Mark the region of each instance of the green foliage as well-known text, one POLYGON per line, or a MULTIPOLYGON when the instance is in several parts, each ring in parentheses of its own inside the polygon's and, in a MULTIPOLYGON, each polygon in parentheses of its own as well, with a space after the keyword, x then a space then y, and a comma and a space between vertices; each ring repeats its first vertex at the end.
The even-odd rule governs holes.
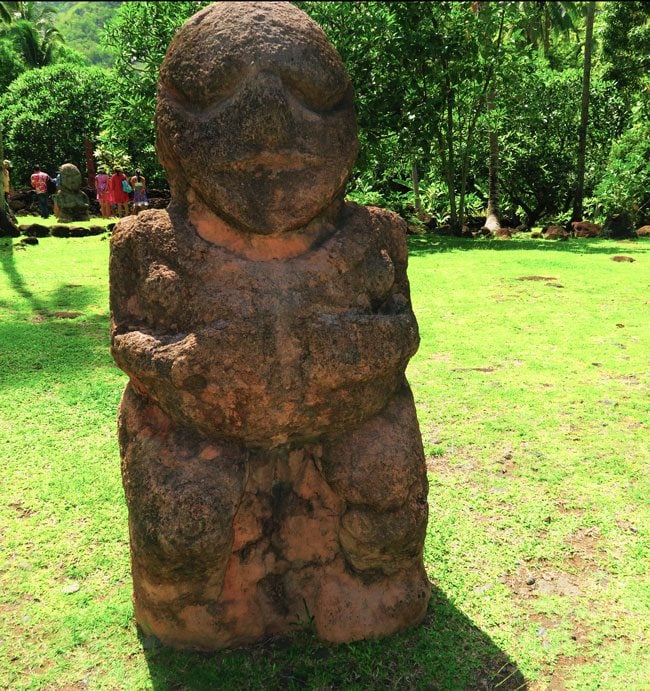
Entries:
POLYGON ((129 171, 132 167, 132 163, 131 158, 124 148, 120 147, 118 143, 112 141, 106 131, 101 131, 98 136, 98 143, 93 155, 96 159, 97 169, 101 166, 105 166, 111 171, 117 166, 121 166, 125 171, 129 171))
POLYGON ((4 26, 0 26, 0 34, 10 38, 28 68, 36 68, 52 64, 57 61, 59 51, 64 42, 63 38, 52 22, 57 11, 44 2, 3 2, 3 8, 4 26))
MULTIPOLYGON (((552 218, 567 211, 572 204, 572 192, 575 188, 577 148, 578 143, 576 134, 579 122, 582 73, 580 67, 554 70, 541 63, 537 56, 518 59, 516 78, 509 79, 501 88, 507 102, 501 104, 500 147, 500 177, 503 205, 523 208, 530 225, 536 224, 541 217, 552 218)), ((620 133, 624 116, 621 99, 613 85, 594 72, 591 81, 591 124, 588 134, 588 161, 586 180, 587 195, 591 194, 605 167, 612 140, 620 133)), ((486 161, 477 158, 473 169, 482 180, 487 174, 486 161)))
MULTIPOLYGON (((522 208, 531 223, 566 212, 575 189, 585 4, 567 2, 513 3, 465 2, 296 2, 320 24, 340 52, 355 85, 361 153, 350 184, 349 197, 388 205, 406 215, 413 213, 415 194, 397 181, 408 181, 415 164, 425 198, 430 186, 436 193, 424 205, 437 219, 455 219, 485 204, 488 170, 488 132, 497 132, 501 159, 499 182, 501 208, 522 208), (495 86, 496 103, 488 118, 485 105, 488 85, 495 86)), ((125 155, 146 172, 151 185, 166 184, 155 154, 154 110, 158 70, 170 40, 180 25, 208 2, 143 3, 98 2, 1 3, 10 9, 2 32, 13 41, 15 53, 0 39, 0 88, 15 79, 22 69, 55 61, 80 64, 79 51, 95 62, 115 56, 114 91, 101 115, 101 145, 116 154, 125 155), (52 30, 58 27, 70 44, 64 48, 52 30), (95 40, 103 25, 102 46, 95 40)), ((612 145, 631 126, 633 110, 639 106, 650 120, 650 64, 650 13, 646 2, 613 2, 598 4, 587 149, 585 195, 593 199, 597 190, 612 189, 612 183, 601 184, 612 145)), ((644 204, 640 196, 632 204, 644 204)))
MULTIPOLYGON (((603 3, 602 11, 603 15, 601 28, 599 32, 602 43, 603 57, 607 60, 606 77, 616 83, 618 88, 625 97, 628 103, 633 103, 638 99, 639 93, 645 90, 647 103, 647 95, 650 84, 650 4, 646 2, 629 1, 603 3)), ((650 107, 647 107, 647 113, 650 117, 650 107)))
POLYGON ((94 140, 100 129, 100 117, 112 92, 112 83, 107 73, 100 68, 75 66, 61 64, 26 72, 16 79, 0 99, 0 127, 4 133, 5 155, 12 160, 14 186, 28 185, 32 165, 37 164, 53 175, 62 163, 71 162, 78 166, 83 173, 85 169, 83 138, 94 140))
POLYGON ((154 120, 156 87, 159 68, 172 37, 185 20, 209 3, 205 2, 143 2, 121 4, 115 17, 108 25, 103 36, 103 44, 111 49, 116 56, 113 70, 116 89, 107 107, 103 123, 108 138, 116 145, 125 149, 131 157, 136 167, 142 169, 151 186, 164 183, 164 173, 156 157, 154 146, 155 137, 154 120))
POLYGON ((66 44, 63 44, 58 47, 56 54, 56 64, 65 63, 70 65, 89 66, 90 62, 84 54, 66 44))
POLYGON ((112 50, 99 44, 99 39, 105 25, 114 17, 122 2, 65 2, 59 3, 55 24, 65 39, 67 44, 85 56, 91 64, 106 67, 112 66, 114 58, 112 50))
POLYGON ((611 147, 611 153, 606 170, 595 190, 594 194, 598 205, 599 216, 605 217, 610 214, 625 212, 639 225, 650 223, 650 124, 647 119, 643 118, 632 125, 611 147))
MULTIPOLYGON (((517 51, 523 46, 521 32, 516 28, 519 17, 513 5, 493 3, 300 3, 302 7, 321 24, 343 57, 357 92, 358 116, 364 157, 360 159, 358 175, 369 177, 387 199, 395 192, 392 180, 409 178, 414 160, 422 177, 441 180, 446 190, 446 210, 435 208, 434 215, 439 218, 448 216, 453 224, 467 211, 468 193, 476 194, 477 161, 486 158, 485 122, 480 120, 489 84, 498 79, 503 84, 506 65, 513 76, 519 70, 517 51), (511 48, 506 51, 502 43, 506 34, 511 48)), ((473 210, 484 205, 472 197, 473 210)))
POLYGON ((0 38, 0 94, 4 92, 11 82, 19 76, 26 68, 25 62, 9 38, 0 38))
POLYGON ((33 69, 53 64, 56 60, 58 49, 62 42, 62 37, 54 27, 44 24, 39 25, 27 19, 20 19, 12 23, 6 34, 12 41, 28 67, 33 69))
POLYGON ((385 206, 385 200, 381 193, 377 191, 367 179, 359 178, 354 185, 350 186, 347 193, 346 198, 360 205, 381 206, 385 206))

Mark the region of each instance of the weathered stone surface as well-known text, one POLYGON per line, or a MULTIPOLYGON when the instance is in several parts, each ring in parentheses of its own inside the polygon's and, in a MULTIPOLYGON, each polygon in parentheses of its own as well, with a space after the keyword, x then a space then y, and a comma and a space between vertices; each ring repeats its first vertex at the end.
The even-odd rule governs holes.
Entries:
POLYGON ((19 227, 20 232, 25 235, 29 237, 46 237, 50 235, 51 228, 40 224, 21 224, 19 227))
POLYGON ((631 219, 629 213, 622 213, 618 214, 612 214, 608 215, 602 228, 602 232, 604 236, 614 239, 622 239, 633 238, 637 236, 631 219))
POLYGON ((55 196, 57 219, 61 222, 67 222, 89 220, 89 200, 87 195, 81 191, 82 179, 80 171, 74 164, 67 163, 60 166, 60 189, 55 196))
POLYGON ((554 225, 550 225, 542 230, 542 233, 546 239, 553 239, 568 240, 569 234, 565 229, 560 226, 554 225))
POLYGON ((421 560, 427 516, 427 484, 423 452, 414 403, 403 373, 420 340, 409 297, 405 222, 390 212, 343 203, 344 188, 358 148, 351 86, 340 59, 316 24, 290 3, 221 3, 202 10, 183 26, 170 46, 160 73, 156 147, 172 183, 172 200, 168 210, 149 210, 120 221, 111 237, 112 356, 130 378, 120 406, 119 423, 123 478, 129 512, 136 619, 144 631, 177 648, 206 650, 246 644, 312 624, 322 639, 339 642, 387 635, 418 622, 425 613, 430 589, 421 560))
POLYGON ((157 118, 157 152, 168 173, 173 197, 184 191, 190 182, 193 193, 224 220, 239 229, 267 235, 303 227, 321 213, 343 190, 358 151, 352 87, 340 58, 318 25, 287 3, 265 3, 230 2, 211 5, 187 21, 170 45, 160 72, 157 118))
POLYGON ((601 232, 602 228, 600 225, 585 221, 573 221, 571 224, 575 237, 590 238, 599 236, 601 232))

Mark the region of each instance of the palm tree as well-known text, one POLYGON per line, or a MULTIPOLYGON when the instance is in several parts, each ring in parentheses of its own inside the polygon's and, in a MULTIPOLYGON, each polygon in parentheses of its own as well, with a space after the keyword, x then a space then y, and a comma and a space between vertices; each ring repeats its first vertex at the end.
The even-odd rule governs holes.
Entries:
POLYGON ((55 60, 56 51, 57 47, 64 43, 64 39, 53 23, 57 11, 44 3, 30 2, 0 2, 0 22, 5 25, 0 29, 0 33, 10 38, 23 58, 28 68, 37 68, 52 64, 55 60))
POLYGON ((12 23, 11 27, 7 33, 12 39, 16 48, 22 56, 27 68, 39 68, 55 62, 56 50, 64 41, 58 30, 53 26, 44 26, 38 27, 28 20, 20 19, 12 23))
POLYGON ((0 2, 0 25, 4 25, 9 24, 13 20, 13 16, 11 11, 8 5, 11 3, 4 2, 0 2))
POLYGON ((0 3, 0 16, 7 17, 6 22, 10 23, 21 19, 30 21, 36 24, 43 22, 52 24, 57 11, 48 4, 41 2, 16 2, 6 1, 0 3))

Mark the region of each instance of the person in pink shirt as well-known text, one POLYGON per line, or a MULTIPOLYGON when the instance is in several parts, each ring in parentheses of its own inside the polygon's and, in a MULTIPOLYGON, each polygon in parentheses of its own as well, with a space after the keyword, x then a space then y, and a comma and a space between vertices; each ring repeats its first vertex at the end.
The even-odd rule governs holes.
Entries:
POLYGON ((95 178, 95 187, 98 201, 100 205, 101 214, 102 218, 110 218, 111 214, 111 203, 110 188, 109 184, 110 180, 106 167, 101 167, 95 178))
POLYGON ((35 190, 39 207, 39 211, 42 218, 48 218, 50 214, 48 206, 48 182, 50 182, 50 176, 46 173, 41 171, 39 166, 34 166, 32 175, 31 176, 31 185, 35 190))

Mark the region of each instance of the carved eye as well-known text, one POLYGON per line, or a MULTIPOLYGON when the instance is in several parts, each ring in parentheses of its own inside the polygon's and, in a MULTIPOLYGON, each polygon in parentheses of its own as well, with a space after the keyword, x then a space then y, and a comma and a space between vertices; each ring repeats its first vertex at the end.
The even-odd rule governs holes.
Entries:
POLYGON ((288 91, 299 101, 309 109, 318 112, 334 110, 341 102, 348 92, 347 85, 341 85, 338 89, 332 90, 327 88, 323 85, 308 81, 304 77, 300 78, 292 74, 283 74, 283 81, 288 91))
POLYGON ((198 111, 211 107, 232 97, 238 90, 250 72, 250 66, 245 65, 241 61, 226 57, 213 66, 207 71, 199 69, 190 70, 183 62, 182 66, 175 66, 170 59, 170 65, 163 65, 160 74, 160 83, 165 93, 185 109, 194 111, 198 111))

